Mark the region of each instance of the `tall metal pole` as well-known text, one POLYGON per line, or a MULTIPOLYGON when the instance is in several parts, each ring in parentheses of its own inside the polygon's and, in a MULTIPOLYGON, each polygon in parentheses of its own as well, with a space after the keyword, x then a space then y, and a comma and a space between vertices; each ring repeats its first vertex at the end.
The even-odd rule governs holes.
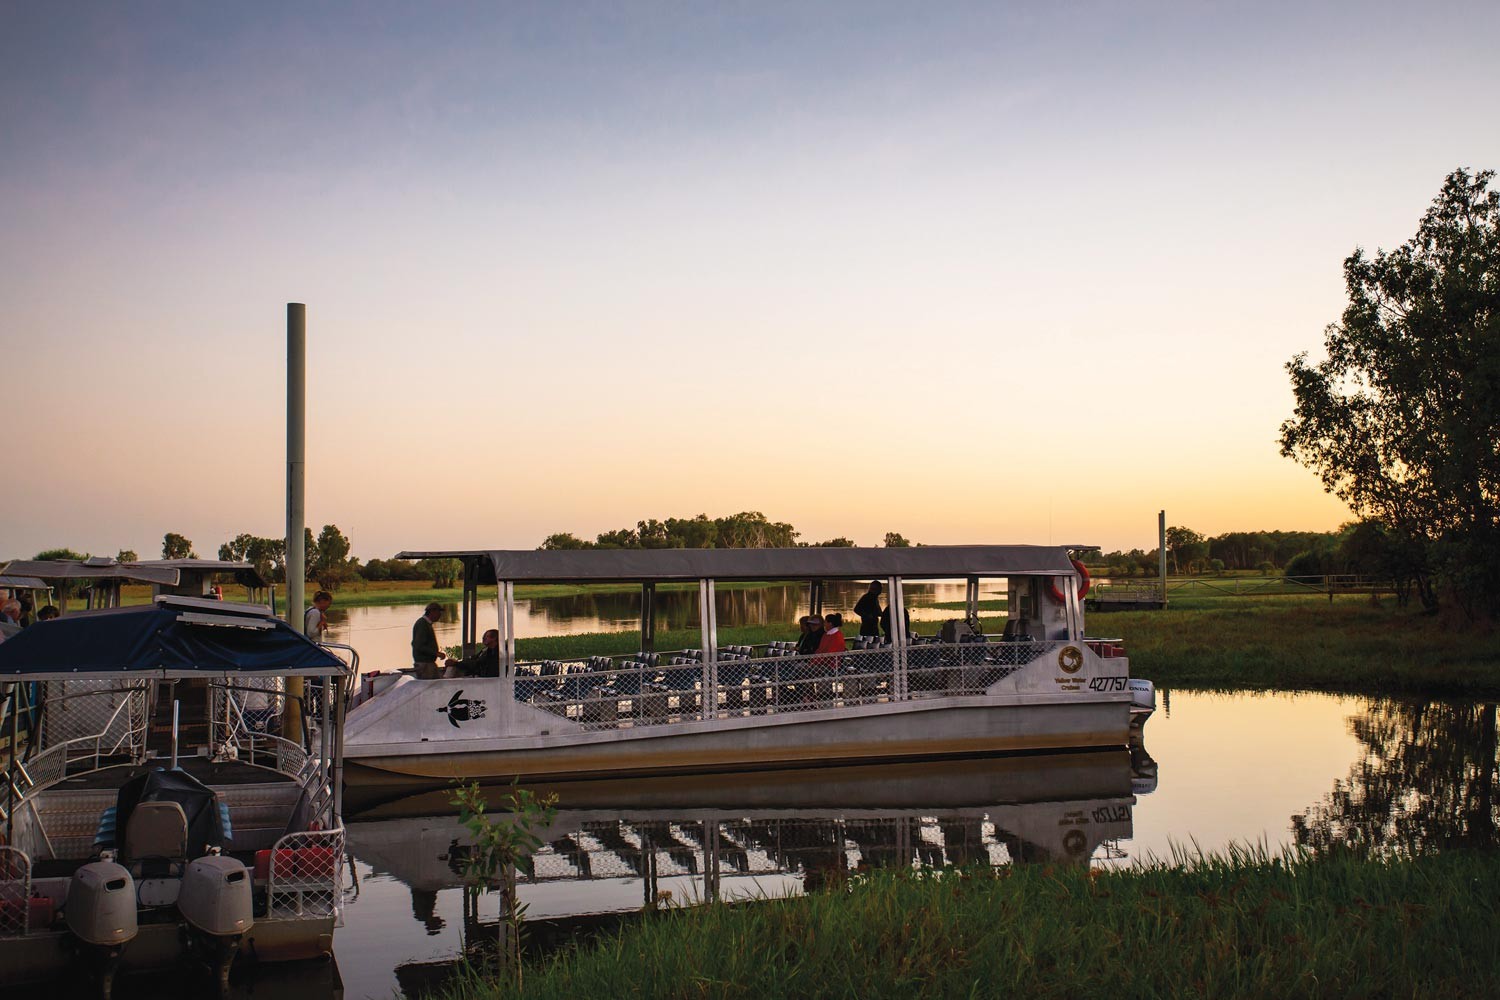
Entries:
POLYGON ((1167 564, 1166 531, 1166 519, 1164 509, 1159 514, 1159 573, 1161 592, 1162 609, 1167 607, 1167 564))
MULTIPOLYGON (((305 609, 305 346, 306 342, 305 305, 301 303, 287 303, 287 384, 286 571, 286 621, 300 634, 303 629, 305 609)), ((303 678, 289 675, 286 679, 286 700, 283 716, 283 736, 301 742, 301 699, 303 692, 303 678)))

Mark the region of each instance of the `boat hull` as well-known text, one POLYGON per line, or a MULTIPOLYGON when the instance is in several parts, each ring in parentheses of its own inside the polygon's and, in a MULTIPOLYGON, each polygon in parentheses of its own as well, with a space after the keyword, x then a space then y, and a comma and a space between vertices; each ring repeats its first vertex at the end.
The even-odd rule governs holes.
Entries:
MULTIPOLYGON (((330 958, 333 953, 334 916, 319 918, 310 917, 288 920, 258 920, 240 943, 236 965, 243 961, 282 962, 330 958)), ((67 931, 43 931, 12 938, 0 938, 0 981, 10 985, 53 981, 79 967, 78 941, 67 931)), ((196 961, 186 945, 187 936, 178 921, 143 924, 137 936, 125 946, 120 957, 119 974, 128 974, 180 969, 196 961)))
POLYGON ((1127 701, 1004 702, 981 697, 934 699, 850 710, 803 712, 768 718, 752 718, 505 740, 454 740, 348 749, 346 780, 351 787, 372 787, 383 791, 414 790, 452 782, 499 780, 548 781, 787 768, 887 761, 916 760, 1002 752, 1125 746, 1131 715, 1127 701))

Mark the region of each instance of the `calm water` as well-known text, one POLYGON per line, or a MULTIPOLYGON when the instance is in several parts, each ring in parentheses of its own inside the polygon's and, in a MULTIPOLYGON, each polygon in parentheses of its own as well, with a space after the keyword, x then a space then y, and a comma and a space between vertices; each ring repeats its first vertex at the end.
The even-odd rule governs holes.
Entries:
MULTIPOLYGON (((695 780, 624 781, 559 786, 562 807, 537 860, 537 877, 520 889, 534 922, 531 939, 538 948, 619 920, 651 897, 677 902, 752 894, 796 893, 862 864, 1061 861, 1120 867, 1195 845, 1211 852, 1233 843, 1316 847, 1356 841, 1395 851, 1496 844, 1496 722, 1494 705, 1395 702, 1313 695, 1164 693, 1162 706, 1146 728, 1145 754, 1127 752, 994 758, 937 764, 854 768, 695 780)), ((348 997, 383 997, 439 982, 469 940, 492 935, 496 901, 485 897, 477 914, 466 914, 458 877, 467 837, 436 795, 381 805, 349 826, 360 892, 335 943, 348 997)))
MULTIPOLYGON (((515 613, 518 638, 635 630, 640 628, 640 594, 634 593, 592 594, 517 600, 515 613)), ((362 670, 388 670, 411 665, 410 642, 412 625, 422 612, 422 605, 377 606, 340 609, 336 601, 329 613, 331 641, 349 644, 359 651, 362 670)), ((797 638, 796 619, 808 612, 806 587, 778 586, 743 590, 727 590, 716 592, 718 620, 721 627, 786 623, 789 639, 797 638)), ((908 584, 908 602, 914 622, 938 622, 963 612, 929 607, 940 602, 963 602, 965 587, 961 582, 908 584)), ((658 630, 699 627, 698 598, 695 591, 659 591, 656 596, 658 630)), ((825 593, 825 611, 841 610, 847 616, 865 588, 861 584, 829 584, 825 593)), ((444 619, 436 627, 439 643, 449 647, 460 642, 459 605, 446 605, 444 619)), ((495 626, 497 613, 494 601, 479 606, 480 631, 495 626)), ((981 585, 981 600, 1004 597, 1003 585, 988 580, 981 585)), ((859 630, 856 618, 849 632, 859 630)))
MULTIPOLYGON (((536 859, 537 874, 519 890, 529 908, 528 947, 539 951, 626 921, 650 898, 672 905, 708 898, 803 892, 862 865, 1058 863, 1128 866, 1181 849, 1221 850, 1231 844, 1262 844, 1269 848, 1363 844, 1389 852, 1497 845, 1496 707, 1465 702, 1401 702, 1315 695, 1163 693, 1140 751, 982 758, 935 764, 858 767, 748 775, 580 783, 559 786, 560 810, 536 859)), ((330 996, 340 978, 347 998, 389 998, 440 984, 470 943, 493 941, 497 902, 490 894, 468 913, 458 876, 468 839, 440 792, 374 806, 348 824, 357 891, 335 940, 337 962, 240 969, 233 995, 281 1000, 330 996)), ((215 996, 208 982, 185 974, 172 991, 181 996, 215 996)), ((126 981, 115 992, 123 1000, 160 995, 158 986, 126 981)))

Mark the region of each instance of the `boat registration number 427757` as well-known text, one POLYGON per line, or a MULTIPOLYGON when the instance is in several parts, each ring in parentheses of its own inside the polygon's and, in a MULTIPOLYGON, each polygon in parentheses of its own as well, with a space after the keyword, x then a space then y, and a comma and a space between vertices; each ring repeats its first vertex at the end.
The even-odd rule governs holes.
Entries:
POLYGON ((1088 685, 1090 691, 1101 692, 1111 692, 1124 691, 1128 689, 1128 678, 1124 676, 1108 676, 1091 678, 1088 685))

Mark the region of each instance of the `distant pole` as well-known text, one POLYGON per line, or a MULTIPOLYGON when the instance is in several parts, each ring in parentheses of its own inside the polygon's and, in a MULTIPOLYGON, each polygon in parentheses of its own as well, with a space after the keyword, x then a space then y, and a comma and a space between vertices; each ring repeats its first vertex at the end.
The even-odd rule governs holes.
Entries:
MULTIPOLYGON (((305 304, 287 303, 287 385, 286 568, 286 620, 300 635, 303 630, 305 591, 305 342, 305 304)), ((283 735, 301 743, 301 713, 302 677, 287 676, 286 681, 287 698, 283 718, 283 735)))
POLYGON ((1159 515, 1159 572, 1162 606, 1164 610, 1167 605, 1167 571, 1166 538, 1166 523, 1165 510, 1160 510, 1159 515))

